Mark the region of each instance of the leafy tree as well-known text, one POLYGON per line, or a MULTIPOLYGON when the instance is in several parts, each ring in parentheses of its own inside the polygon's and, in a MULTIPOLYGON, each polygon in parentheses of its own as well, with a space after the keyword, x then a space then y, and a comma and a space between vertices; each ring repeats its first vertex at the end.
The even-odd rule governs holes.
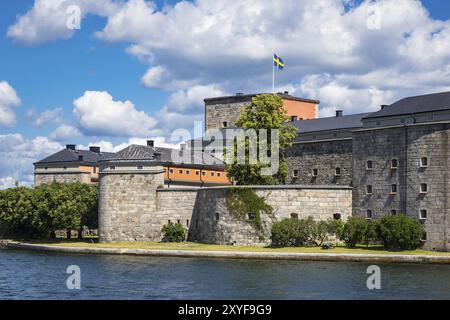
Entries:
MULTIPOLYGON (((247 158, 244 164, 238 164, 235 156, 232 163, 228 165, 227 171, 230 178, 239 185, 264 185, 281 183, 285 183, 287 179, 287 165, 285 159, 285 150, 292 145, 296 135, 296 128, 285 124, 288 120, 286 111, 283 107, 282 99, 279 96, 270 94, 261 94, 253 98, 251 103, 245 106, 236 124, 239 127, 245 129, 254 129, 258 137, 257 146, 259 147, 263 142, 267 142, 268 155, 272 152, 271 134, 272 130, 279 130, 279 167, 277 173, 272 176, 263 175, 261 170, 265 167, 271 166, 262 162, 260 153, 258 155, 257 163, 251 164, 247 158), (267 129, 267 141, 260 140, 259 134, 261 129, 267 129)), ((250 145, 248 139, 246 139, 244 150, 246 155, 249 155, 250 145)), ((234 156, 237 152, 237 143, 235 140, 234 149, 234 156)))
POLYGON ((403 214, 392 216, 384 216, 376 222, 376 231, 379 238, 385 247, 392 250, 412 250, 417 248, 422 244, 421 239, 424 232, 423 226, 421 224, 418 220, 410 218, 403 214))
POLYGON ((32 237, 36 233, 33 227, 34 213, 34 206, 32 200, 32 190, 24 187, 20 187, 18 188, 13 188, 2 190, 0 192, 0 220, 4 229, 11 231, 14 235, 19 236, 32 237))
POLYGON ((186 231, 184 228, 180 223, 174 224, 170 222, 170 223, 164 225, 162 229, 163 235, 163 241, 168 242, 183 242, 186 238, 186 231))

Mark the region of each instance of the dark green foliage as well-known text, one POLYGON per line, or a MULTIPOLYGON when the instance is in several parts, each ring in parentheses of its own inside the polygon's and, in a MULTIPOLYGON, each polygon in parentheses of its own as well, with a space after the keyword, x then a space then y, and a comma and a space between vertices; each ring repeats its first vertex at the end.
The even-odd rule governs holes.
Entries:
MULTIPOLYGON (((270 154, 271 150, 271 143, 270 138, 272 129, 279 130, 279 167, 277 173, 272 176, 262 174, 262 168, 269 165, 261 163, 261 155, 258 156, 257 163, 250 163, 247 158, 244 164, 238 164, 236 160, 237 147, 236 142, 234 146, 233 161, 228 167, 227 172, 229 177, 239 185, 267 185, 272 184, 285 183, 287 178, 287 167, 284 155, 284 151, 293 144, 296 134, 296 128, 285 124, 288 120, 286 111, 283 107, 282 99, 279 96, 270 94, 262 94, 253 98, 251 103, 245 106, 236 124, 239 127, 245 129, 254 129, 258 137, 260 129, 267 129, 268 141, 263 141, 258 139, 257 144, 259 145, 263 142, 267 142, 267 147, 270 154)), ((248 154, 251 145, 246 140, 244 152, 248 154)))
POLYGON ((255 229, 261 232, 263 231, 262 221, 261 218, 261 214, 267 214, 272 215, 272 207, 265 202, 264 198, 258 196, 253 189, 249 188, 244 188, 234 187, 227 190, 226 202, 229 212, 237 219, 243 221, 247 221, 254 226, 255 229), (252 215, 252 220, 247 216, 250 214, 252 215))
POLYGON ((340 239, 344 242, 346 246, 350 248, 354 248, 358 243, 362 243, 366 238, 367 233, 368 229, 368 222, 365 218, 357 216, 352 216, 347 220, 340 236, 340 239))
POLYGON ((182 225, 180 223, 174 224, 170 222, 170 223, 164 225, 162 229, 163 235, 163 241, 166 242, 183 242, 186 238, 186 231, 182 225))
POLYGON ((13 188, 0 191, 0 223, 6 226, 15 236, 32 237, 53 237, 56 230, 64 229, 71 230, 79 230, 84 226, 93 229, 97 228, 98 213, 97 210, 97 187, 90 185, 78 183, 64 184, 54 183, 32 188, 13 188))
POLYGON ((391 216, 385 216, 379 219, 376 224, 376 231, 379 238, 385 247, 391 250, 411 250, 416 249, 422 244, 421 240, 424 230, 420 222, 414 219, 409 218, 403 214, 391 216))

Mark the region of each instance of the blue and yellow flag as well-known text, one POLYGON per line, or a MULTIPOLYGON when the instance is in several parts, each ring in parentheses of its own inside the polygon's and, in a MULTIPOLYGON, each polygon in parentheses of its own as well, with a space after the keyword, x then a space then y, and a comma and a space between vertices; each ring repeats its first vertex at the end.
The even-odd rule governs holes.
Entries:
POLYGON ((280 57, 279 57, 274 53, 273 57, 274 65, 274 66, 280 70, 283 70, 285 66, 283 59, 280 57))

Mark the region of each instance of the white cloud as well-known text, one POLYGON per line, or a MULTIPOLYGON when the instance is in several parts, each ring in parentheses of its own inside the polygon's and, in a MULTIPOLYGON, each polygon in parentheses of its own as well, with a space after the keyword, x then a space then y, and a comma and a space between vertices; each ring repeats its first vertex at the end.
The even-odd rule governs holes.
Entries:
POLYGON ((14 178, 10 177, 4 177, 0 178, 0 190, 3 189, 11 188, 15 187, 16 183, 16 180, 14 178))
POLYGON ((49 135, 50 139, 60 141, 77 138, 82 136, 82 134, 77 128, 67 124, 61 124, 49 135))
POLYGON ((19 181, 20 184, 29 185, 33 184, 33 163, 46 157, 62 149, 62 145, 45 137, 40 136, 30 139, 25 138, 20 134, 16 133, 14 134, 10 134, 0 135, 0 156, 2 160, 2 166, 0 166, 0 179, 3 179, 0 184, 7 185, 12 181, 19 181))
POLYGON ((14 125, 16 121, 16 117, 14 112, 12 108, 20 105, 21 101, 13 87, 9 83, 5 81, 0 81, 0 125, 10 126, 14 125))
POLYGON ((115 136, 149 136, 153 134, 155 129, 156 121, 143 111, 137 110, 131 101, 116 101, 107 91, 86 91, 83 95, 74 101, 74 108, 73 113, 82 131, 88 134, 115 136))
POLYGON ((16 23, 8 28, 7 36, 12 38, 16 41, 30 46, 53 41, 59 39, 69 39, 77 29, 68 28, 67 22, 71 17, 71 12, 67 11, 69 7, 74 5, 80 7, 81 19, 88 14, 95 14, 101 16, 106 16, 111 14, 119 8, 119 5, 110 0, 36 0, 32 8, 26 13, 18 17, 16 23))
POLYGON ((58 123, 62 121, 62 118, 63 108, 56 108, 52 109, 46 110, 37 115, 34 110, 28 111, 28 115, 33 118, 35 118, 33 123, 37 126, 40 126, 51 123, 58 123))

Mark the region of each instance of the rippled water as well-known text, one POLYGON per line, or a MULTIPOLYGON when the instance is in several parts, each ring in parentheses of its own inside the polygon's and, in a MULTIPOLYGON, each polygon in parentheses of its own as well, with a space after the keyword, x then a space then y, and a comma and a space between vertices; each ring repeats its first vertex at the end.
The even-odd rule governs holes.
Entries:
POLYGON ((371 291, 367 289, 366 284, 368 264, 323 262, 242 260, 151 257, 76 255, 52 254, 10 250, 0 250, 0 299, 450 299, 450 266, 436 265, 381 265, 381 290, 371 291), (81 269, 81 290, 68 290, 66 286, 67 275, 66 268, 70 265, 78 265, 81 269))

